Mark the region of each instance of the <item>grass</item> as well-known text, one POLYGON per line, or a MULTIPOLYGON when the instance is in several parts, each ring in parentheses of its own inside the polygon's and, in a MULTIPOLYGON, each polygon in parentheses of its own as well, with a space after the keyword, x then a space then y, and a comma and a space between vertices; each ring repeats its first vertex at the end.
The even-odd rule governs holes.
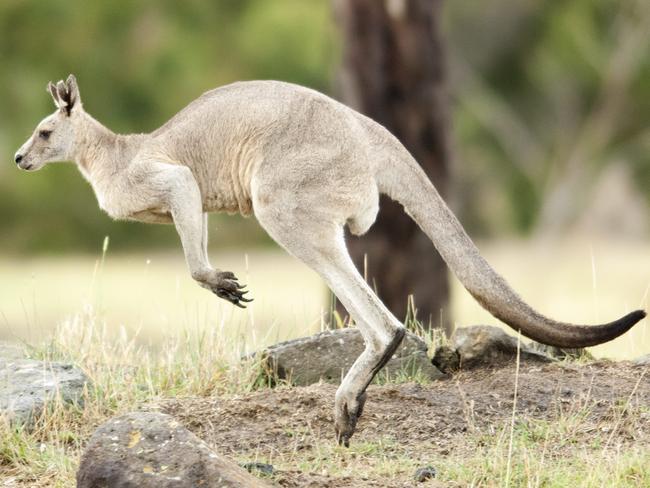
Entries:
POLYGON ((51 334, 56 325, 76 314, 82 304, 91 303, 95 311, 105 319, 110 333, 116 335, 123 329, 139 343, 158 347, 165 341, 165 337, 182 329, 199 331, 220 328, 228 335, 240 337, 252 347, 315 332, 320 329, 327 294, 317 275, 288 255, 275 251, 255 251, 250 254, 234 252, 221 252, 212 256, 212 261, 221 268, 234 271, 248 286, 255 301, 246 311, 234 307, 195 284, 188 273, 180 248, 176 253, 146 255, 142 254, 107 256, 104 265, 94 256, 53 257, 36 257, 28 259, 0 258, 0 338, 33 342, 51 334))
POLYGON ((98 424, 115 415, 137 409, 143 405, 167 397, 224 395, 249 391, 258 386, 259 367, 253 359, 241 361, 239 353, 243 347, 234 340, 229 340, 217 330, 195 334, 187 332, 168 337, 159 349, 151 351, 123 332, 117 338, 108 333, 106 327, 90 310, 63 323, 44 345, 27 350, 29 356, 40 359, 71 362, 79 365, 90 379, 83 406, 65 408, 56 400, 52 401, 32 429, 12 427, 3 422, 0 428, 0 479, 9 487, 12 479, 20 486, 74 486, 74 475, 81 447, 98 424))
MULTIPOLYGON (((4 315, 5 335, 17 335, 15 324, 27 323, 34 334, 25 336, 27 353, 33 358, 74 362, 91 378, 83 406, 64 408, 55 399, 30 430, 0 423, 0 486, 72 487, 81 450, 94 429, 106 419, 170 397, 234 395, 265 387, 259 376, 259 365, 253 360, 242 361, 241 356, 269 343, 317 331, 323 326, 324 297, 319 280, 294 261, 265 253, 251 255, 249 266, 232 253, 221 257, 238 274, 244 275, 262 297, 267 291, 275 304, 241 311, 225 307, 185 278, 184 264, 176 258, 155 255, 148 263, 142 256, 60 262, 32 261, 38 276, 25 278, 24 269, 13 264, 2 267, 0 325, 4 315), (282 312, 280 320, 272 316, 281 304, 297 298, 303 307, 282 312), (72 301, 96 304, 62 320, 61 316, 73 309, 72 301), (81 284, 71 269, 88 268, 90 279, 81 284), (47 287, 68 291, 59 304, 47 287), (21 296, 18 308, 8 302, 21 296), (124 298, 124 309, 117 305, 124 298)), ((586 423, 584 411, 567 411, 555 422, 537 421, 514 412, 512 424, 498 425, 492 433, 472 432, 467 435, 468 447, 462 454, 435 458, 435 465, 444 481, 479 487, 650 486, 650 452, 646 449, 621 449, 608 445, 606 432, 595 436, 588 447, 578 440, 586 423)), ((557 255, 547 249, 528 250, 513 245, 490 250, 486 254, 525 296, 536 295, 533 303, 551 314, 573 319, 588 301, 594 319, 637 306, 648 305, 648 249, 627 248, 626 259, 611 259, 595 269, 626 289, 607 295, 614 286, 595 280, 591 260, 587 263, 589 286, 585 287, 582 264, 576 266, 582 248, 576 243, 557 255), (580 307, 549 305, 547 296, 576 296, 580 307), (517 265, 522 259, 532 266, 532 277, 523 277, 517 265), (564 269, 564 279, 554 272, 551 262, 564 269), (546 287, 548 282, 561 283, 557 288, 546 287), (536 257, 524 260, 524 252, 536 257)), ((339 476, 349 475, 392 478, 421 466, 410 451, 389 438, 357 443, 349 450, 337 447, 328 439, 312 439, 313 449, 282 453, 270 460, 279 469, 323 472, 339 476)), ((621 338, 610 356, 635 356, 650 351, 650 336, 647 321, 628 338, 621 338)), ((460 297, 456 283, 454 290, 454 308, 462 324, 485 323, 477 306, 460 297)), ((413 381, 413 375, 378 376, 378 384, 413 381)), ((621 405, 622 417, 649 415, 638 406, 621 405)), ((620 257, 624 253, 614 246, 609 249, 620 257)), ((311 433, 295 432, 297 438, 311 433)), ((438 339, 428 335, 428 343, 438 339)))
MULTIPOLYGON (((2 486, 39 487, 72 487, 81 449, 95 427, 110 417, 171 397, 196 396, 225 396, 244 393, 264 386, 259 383, 259 365, 252 361, 240 361, 241 343, 216 330, 199 334, 181 332, 167 338, 159 349, 150 350, 125 333, 111 338, 100 319, 88 311, 62 324, 45 344, 27 351, 34 358, 69 361, 79 364, 92 381, 85 395, 86 401, 82 407, 64 408, 54 400, 32 430, 0 425, 0 479, 2 486)), ((650 452, 646 449, 622 449, 607 445, 608 433, 597 434, 586 444, 584 430, 594 428, 587 420, 588 414, 584 407, 564 412, 554 422, 532 419, 514 411, 512 424, 506 421, 489 432, 472 431, 466 436, 467 448, 451 456, 436 457, 433 461, 442 481, 455 482, 460 486, 493 487, 509 486, 560 487, 637 487, 650 486, 650 452)), ((329 437, 322 439, 307 430, 290 433, 297 440, 309 437, 313 447, 308 450, 298 449, 279 452, 271 459, 261 459, 283 470, 296 470, 323 473, 333 476, 363 476, 391 479, 414 471, 422 464, 413 454, 419 450, 418 446, 403 447, 396 439, 382 438, 375 441, 353 443, 349 450, 336 446, 329 437)), ((621 422, 648 414, 647 406, 621 404, 619 414, 621 422)), ((378 383, 412 381, 406 374, 383 379, 378 383)), ((467 405, 468 424, 471 428, 471 405, 467 405)))
MULTIPOLYGON (((110 332, 116 334, 123 328, 130 335, 135 335, 138 343, 159 346, 167 336, 180 329, 197 330, 220 328, 229 335, 240 337, 250 348, 313 333, 322 329, 329 296, 320 278, 300 262, 278 250, 254 250, 250 253, 227 251, 212 253, 212 262, 224 269, 232 270, 248 285, 255 302, 246 310, 241 310, 215 298, 190 279, 180 250, 168 254, 108 256, 100 274, 96 257, 91 256, 20 258, 0 257, 0 338, 34 341, 50 335, 55 326, 76 312, 82 303, 93 303, 96 311, 105 318, 110 332)), ((572 240, 552 243, 517 242, 484 243, 480 246, 486 257, 534 307, 551 317, 583 323, 594 323, 608 321, 636 308, 650 308, 650 256, 644 243, 591 242, 572 240)), ((628 359, 650 352, 650 321, 646 320, 619 339, 591 350, 595 356, 628 359)), ((498 325, 497 321, 481 308, 456 280, 452 280, 451 310, 457 326, 480 324, 498 325)))
MULTIPOLYGON (((492 487, 618 487, 650 487, 650 451, 646 448, 594 450, 578 441, 572 441, 570 436, 586 426, 584 414, 568 414, 553 422, 528 419, 518 421, 512 430, 507 423, 491 434, 471 434, 466 437, 467 447, 461 455, 439 456, 433 459, 440 481, 457 484, 452 486, 492 487), (512 435, 512 455, 510 455, 510 439, 512 435)), ((348 449, 341 448, 328 441, 317 443, 307 455, 300 450, 270 460, 279 469, 307 471, 339 477, 359 477, 359 472, 371 479, 390 479, 412 473, 423 464, 413 454, 427 449, 426 445, 403 448, 393 439, 387 438, 372 442, 356 442, 348 449)))
MULTIPOLYGON (((482 441, 483 445, 479 444, 473 454, 467 455, 462 458, 444 459, 440 465, 440 471, 446 473, 448 481, 457 481, 474 486, 491 487, 511 486, 560 487, 642 487, 650 485, 650 472, 648 468, 650 461, 650 453, 647 449, 627 450, 622 452, 610 451, 594 454, 592 450, 581 449, 578 445, 570 454, 554 455, 552 451, 554 443, 561 445, 566 441, 564 431, 554 423, 533 426, 539 431, 535 435, 544 435, 542 439, 531 438, 530 426, 524 424, 516 426, 513 432, 513 455, 510 463, 508 453, 509 447, 507 427, 492 439, 482 441)), ((568 420, 561 418, 560 425, 568 420)))

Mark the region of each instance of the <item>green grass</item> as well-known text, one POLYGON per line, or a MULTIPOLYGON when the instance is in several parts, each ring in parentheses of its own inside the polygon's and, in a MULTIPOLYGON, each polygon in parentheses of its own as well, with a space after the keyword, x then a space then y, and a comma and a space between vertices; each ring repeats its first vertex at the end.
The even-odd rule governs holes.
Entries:
MULTIPOLYGON (((529 420, 516 423, 513 434, 513 454, 509 457, 509 426, 504 426, 490 435, 484 434, 468 435, 465 440, 467 445, 460 455, 431 457, 431 464, 435 466, 440 481, 458 483, 450 486, 493 487, 571 487, 650 487, 650 452, 647 448, 599 449, 571 440, 571 429, 585 426, 578 416, 567 416, 553 422, 529 420)), ((300 451, 272 459, 274 465, 280 469, 322 473, 337 477, 347 476, 391 479, 410 474, 423 465, 414 455, 427 450, 427 446, 410 446, 406 449, 393 439, 381 439, 376 442, 354 442, 349 449, 341 448, 328 441, 317 443, 307 456, 300 451)))
POLYGON ((650 473, 648 469, 650 454, 647 450, 627 450, 623 452, 610 452, 600 455, 595 455, 590 452, 581 454, 577 448, 575 453, 559 458, 546 457, 544 451, 537 444, 527 447, 527 438, 517 434, 515 438, 515 455, 512 459, 509 479, 505 475, 507 468, 507 447, 498 444, 477 449, 473 455, 460 459, 444 460, 439 466, 447 481, 456 481, 474 486, 489 487, 501 487, 505 486, 520 487, 528 486, 543 487, 645 487, 650 485, 650 473))

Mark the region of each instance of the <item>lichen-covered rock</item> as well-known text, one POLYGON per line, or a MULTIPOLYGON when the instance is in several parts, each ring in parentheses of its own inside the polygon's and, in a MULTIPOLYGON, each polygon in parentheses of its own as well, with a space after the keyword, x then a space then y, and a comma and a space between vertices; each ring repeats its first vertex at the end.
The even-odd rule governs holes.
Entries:
POLYGON ((271 476, 275 473, 275 469, 272 465, 267 463, 253 462, 241 463, 241 467, 245 469, 251 473, 258 473, 265 476, 271 476))
POLYGON ((457 351, 447 346, 441 346, 436 349, 432 362, 434 366, 444 373, 452 373, 457 371, 460 367, 460 357, 457 351))
MULTIPOLYGON (((458 354, 460 361, 460 368, 465 369, 481 366, 498 365, 512 362, 516 359, 517 351, 517 338, 510 335, 497 327, 489 326, 473 326, 456 329, 451 338, 452 347, 458 354)), ((520 348, 520 360, 546 362, 553 361, 550 357, 535 351, 521 341, 520 348)))
MULTIPOLYGON (((268 372, 282 379, 286 379, 295 385, 309 385, 322 380, 333 383, 340 383, 341 379, 364 349, 362 336, 357 328, 345 328, 322 332, 309 337, 283 342, 272 346, 263 351, 268 372)), ((400 346, 382 371, 386 374, 392 375, 396 374, 419 375, 431 380, 439 379, 444 376, 431 362, 427 355, 427 346, 418 336, 407 332, 400 346)))
POLYGON ((430 466, 426 466, 428 467, 418 468, 415 473, 414 476, 415 481, 420 482, 420 483, 436 477, 437 472, 435 468, 430 466))
POLYGON ((59 398, 65 403, 74 403, 82 401, 82 396, 87 379, 84 373, 78 368, 70 364, 55 362, 48 362, 29 359, 18 359, 8 354, 9 358, 0 356, 0 415, 15 424, 29 424, 41 413, 46 402, 54 398, 59 398))
POLYGON ((534 351, 541 353, 555 359, 561 360, 568 359, 584 359, 593 360, 594 358, 588 350, 584 348, 561 348, 540 343, 535 341, 528 342, 528 347, 534 351))
POLYGON ((633 363, 638 366, 650 366, 650 354, 645 354, 647 355, 641 356, 633 360, 633 363))
POLYGON ((173 417, 162 413, 134 412, 110 420, 98 428, 92 436, 82 456, 77 476, 77 488, 270 488, 269 484, 253 476, 235 463, 214 452, 200 439, 179 424, 173 417))

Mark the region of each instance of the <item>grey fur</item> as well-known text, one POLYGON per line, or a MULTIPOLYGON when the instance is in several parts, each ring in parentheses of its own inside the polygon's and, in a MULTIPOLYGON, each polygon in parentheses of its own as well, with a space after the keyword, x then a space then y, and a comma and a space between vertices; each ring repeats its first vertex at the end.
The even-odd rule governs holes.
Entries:
POLYGON ((366 387, 397 346, 403 335, 403 325, 390 313, 355 269, 345 247, 343 228, 346 224, 354 234, 364 234, 376 219, 380 192, 400 201, 432 241, 457 277, 485 308, 523 334, 543 343, 564 347, 582 347, 603 342, 621 334, 645 315, 641 310, 611 324, 591 327, 563 324, 541 316, 520 299, 483 258, 419 166, 397 139, 379 124, 316 91, 284 82, 262 81, 235 83, 207 92, 178 113, 161 128, 149 134, 124 136, 112 133, 84 111, 75 78, 71 75, 67 81, 48 86, 58 110, 43 120, 28 141, 18 150, 20 168, 34 171, 51 161, 74 160, 96 193, 100 207, 114 218, 176 224, 191 275, 198 283, 239 306, 246 300, 235 276, 212 267, 208 261, 206 213, 220 211, 255 214, 260 223, 278 243, 318 272, 355 320, 367 347, 351 368, 337 392, 335 402, 335 424, 338 440, 347 445, 363 408, 366 387), (38 134, 43 130, 52 132, 46 141, 38 134))

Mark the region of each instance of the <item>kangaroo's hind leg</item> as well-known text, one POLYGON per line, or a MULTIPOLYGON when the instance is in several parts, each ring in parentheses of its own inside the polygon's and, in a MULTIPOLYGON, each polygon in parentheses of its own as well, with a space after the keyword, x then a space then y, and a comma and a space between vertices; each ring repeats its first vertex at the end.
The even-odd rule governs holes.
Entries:
POLYGON ((319 273, 356 322, 365 342, 365 349, 348 372, 336 393, 335 404, 335 429, 338 442, 348 446, 364 405, 366 388, 380 369, 385 365, 399 345, 405 333, 401 323, 388 311, 357 271, 346 249, 342 225, 329 220, 314 219, 314 215, 299 207, 291 211, 258 204, 256 214, 261 224, 278 243, 319 273))

